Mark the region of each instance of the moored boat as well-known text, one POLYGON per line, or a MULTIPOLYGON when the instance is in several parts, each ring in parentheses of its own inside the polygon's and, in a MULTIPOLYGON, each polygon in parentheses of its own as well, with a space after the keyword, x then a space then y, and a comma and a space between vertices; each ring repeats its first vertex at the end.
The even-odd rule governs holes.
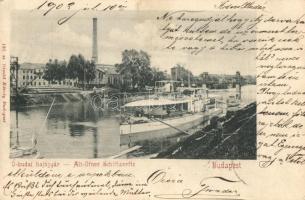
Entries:
POLYGON ((193 91, 188 95, 177 95, 164 98, 165 97, 160 96, 149 99, 136 101, 125 104, 122 108, 124 111, 120 128, 120 132, 122 141, 135 140, 145 140, 154 138, 165 137, 181 133, 189 134, 187 131, 205 122, 208 122, 211 117, 222 112, 221 109, 214 108, 210 110, 205 109, 207 102, 209 102, 205 92, 198 89, 192 89, 188 88, 188 91, 193 91))

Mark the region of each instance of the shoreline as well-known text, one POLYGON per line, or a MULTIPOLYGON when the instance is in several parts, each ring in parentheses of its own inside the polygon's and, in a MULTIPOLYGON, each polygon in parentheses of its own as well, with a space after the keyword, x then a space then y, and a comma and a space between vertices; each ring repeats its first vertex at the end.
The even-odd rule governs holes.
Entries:
POLYGON ((256 103, 253 102, 238 110, 229 112, 223 117, 218 117, 215 122, 211 122, 208 126, 188 137, 184 140, 173 145, 163 152, 159 152, 155 158, 166 159, 242 159, 256 159, 256 103))
MULTIPOLYGON (((132 158, 138 159, 149 158, 153 159, 156 158, 160 158, 157 156, 161 153, 163 153, 177 145, 180 142, 173 144, 172 144, 166 149, 161 149, 156 152, 149 152, 147 151, 148 147, 144 146, 140 149, 139 148, 140 152, 131 152, 126 156, 134 157, 132 158)), ((185 135, 181 134, 171 137, 169 137, 173 139, 176 138, 180 141, 182 142, 188 138, 203 131, 211 130, 211 127, 209 127, 209 124, 202 124, 192 128, 192 134, 188 135, 185 135)), ((251 106, 252 103, 253 105, 256 101, 255 102, 254 100, 249 103, 246 103, 240 108, 236 111, 230 111, 227 113, 235 113, 246 108, 247 106, 251 106)), ((155 141, 150 141, 150 149, 152 145, 154 147, 160 146, 159 145, 164 138, 160 137, 162 138, 159 138, 155 141)), ((218 117, 219 119, 223 117, 218 117)))
MULTIPOLYGON (((17 100, 21 102, 18 106, 18 108, 34 108, 50 106, 52 102, 53 99, 56 98, 54 105, 62 105, 66 103, 81 102, 87 100, 89 96, 80 92, 76 92, 72 93, 73 92, 69 92, 67 93, 54 93, 44 94, 46 93, 38 94, 28 94, 20 95, 19 99, 17 100)), ((16 110, 16 103, 11 101, 10 106, 10 111, 12 111, 16 110)))

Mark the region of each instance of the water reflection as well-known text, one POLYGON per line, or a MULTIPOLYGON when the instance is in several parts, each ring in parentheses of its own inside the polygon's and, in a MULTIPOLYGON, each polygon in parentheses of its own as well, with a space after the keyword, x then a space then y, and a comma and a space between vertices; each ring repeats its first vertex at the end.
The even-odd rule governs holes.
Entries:
POLYGON ((17 136, 20 138, 19 142, 21 146, 26 146, 31 145, 31 138, 33 134, 37 135, 38 144, 37 145, 40 152, 45 158, 98 158, 110 156, 119 152, 120 150, 119 125, 119 121, 117 117, 117 113, 111 112, 107 112, 95 111, 92 107, 89 102, 80 102, 61 105, 54 105, 50 113, 45 125, 43 125, 43 122, 49 108, 50 107, 23 108, 18 111, 18 118, 15 117, 16 111, 11 111, 11 139, 14 144, 14 140, 17 136), (40 126, 44 126, 42 130, 40 126), (21 127, 19 130, 17 126, 21 127), (37 132, 41 129, 40 133, 37 132))

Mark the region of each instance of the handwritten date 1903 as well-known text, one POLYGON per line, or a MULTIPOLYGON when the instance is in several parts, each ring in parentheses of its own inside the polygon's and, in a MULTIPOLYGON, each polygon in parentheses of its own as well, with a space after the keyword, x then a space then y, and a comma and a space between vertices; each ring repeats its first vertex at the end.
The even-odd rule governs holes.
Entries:
POLYGON ((66 3, 58 3, 51 1, 46 0, 35 9, 36 10, 43 10, 43 16, 45 16, 49 13, 54 10, 71 10, 75 11, 72 14, 59 19, 57 23, 59 24, 57 25, 61 25, 68 21, 74 16, 81 11, 104 11, 121 10, 127 8, 127 2, 126 0, 122 0, 122 3, 111 4, 99 3, 95 4, 91 6, 86 5, 86 6, 79 9, 74 9, 75 6, 76 8, 76 2, 70 1, 72 2, 66 3))

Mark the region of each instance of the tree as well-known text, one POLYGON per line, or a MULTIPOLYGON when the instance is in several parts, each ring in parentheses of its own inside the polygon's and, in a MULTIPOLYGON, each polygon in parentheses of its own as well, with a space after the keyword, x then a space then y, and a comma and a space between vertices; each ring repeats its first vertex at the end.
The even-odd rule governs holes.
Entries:
POLYGON ((96 75, 95 70, 96 69, 95 64, 93 61, 89 61, 87 60, 85 64, 85 79, 87 82, 88 85, 90 82, 91 81, 94 79, 95 79, 96 75))
POLYGON ((152 68, 153 77, 153 81, 152 81, 151 85, 154 85, 156 81, 166 80, 167 79, 166 72, 161 71, 157 68, 153 67, 155 68, 152 68))
POLYGON ((57 59, 53 60, 50 59, 48 63, 46 64, 46 68, 44 73, 43 78, 44 79, 51 82, 57 81, 61 81, 65 79, 66 77, 66 70, 67 66, 66 61, 58 61, 57 59))
POLYGON ((86 60, 83 55, 79 54, 80 55, 72 55, 69 60, 69 62, 67 66, 67 74, 68 78, 73 79, 77 79, 77 80, 82 82, 83 84, 83 89, 85 86, 85 81, 88 85, 95 77, 95 63, 92 61, 86 60))
POLYGON ((67 77, 71 79, 77 79, 78 77, 79 72, 81 67, 80 65, 79 58, 77 55, 72 55, 69 60, 67 67, 67 77))
POLYGON ((176 70, 176 77, 173 78, 178 81, 182 81, 183 84, 187 84, 188 86, 188 81, 190 81, 190 83, 194 82, 194 77, 191 71, 186 69, 184 65, 180 64, 176 64, 175 66, 176 70))
POLYGON ((150 56, 145 52, 141 50, 137 51, 133 49, 129 50, 124 50, 122 53, 122 63, 116 65, 117 68, 119 73, 124 77, 122 78, 130 78, 131 80, 131 85, 133 89, 143 89, 146 85, 150 85, 153 80, 153 74, 152 70, 150 66, 150 56))

